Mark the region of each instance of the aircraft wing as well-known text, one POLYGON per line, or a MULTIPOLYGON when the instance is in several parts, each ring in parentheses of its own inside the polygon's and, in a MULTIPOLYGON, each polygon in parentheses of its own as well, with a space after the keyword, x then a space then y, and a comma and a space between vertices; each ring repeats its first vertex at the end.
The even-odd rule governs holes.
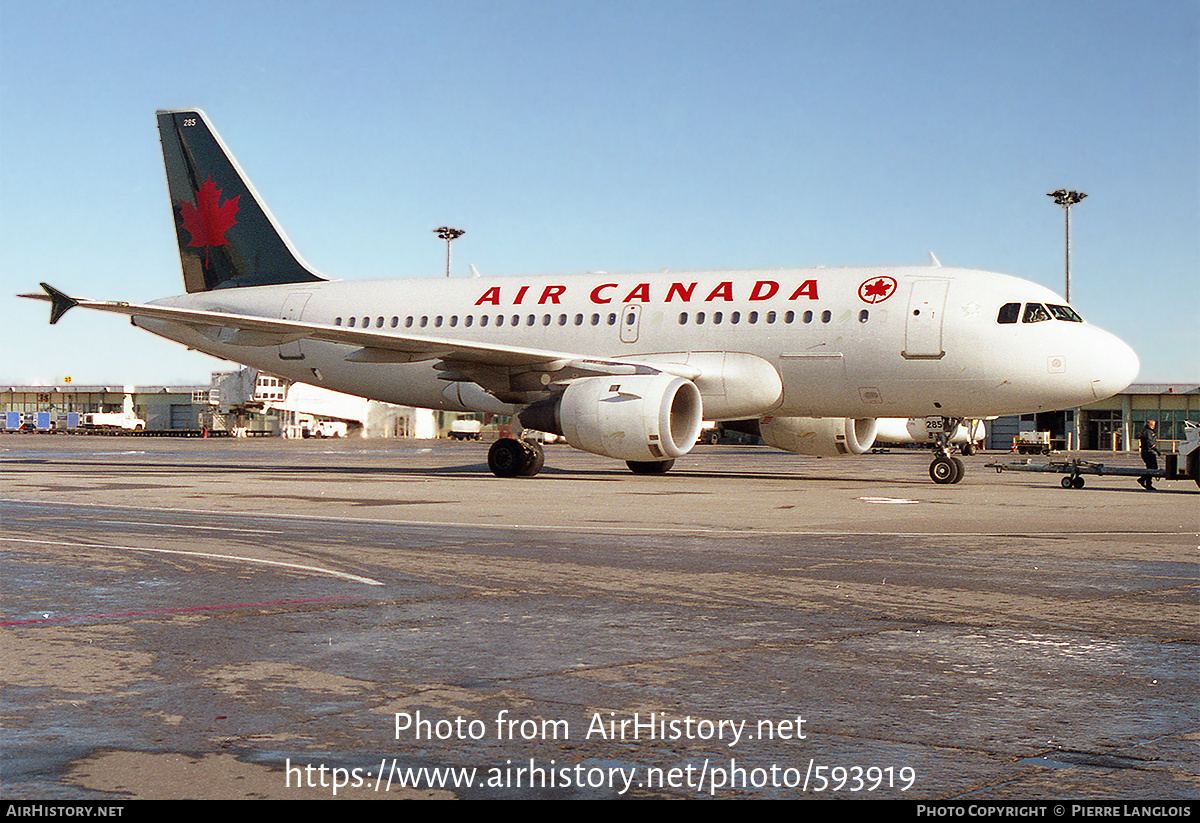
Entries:
POLYGON ((185 325, 217 342, 246 346, 278 346, 305 339, 359 347, 347 355, 349 362, 394 363, 439 360, 448 380, 454 380, 456 372, 491 391, 508 394, 509 387, 497 385, 496 369, 560 373, 553 382, 559 384, 584 376, 600 374, 630 374, 666 372, 693 380, 701 371, 684 364, 646 364, 558 351, 454 339, 411 335, 223 312, 187 309, 158 305, 73 298, 42 282, 46 294, 25 294, 17 296, 51 302, 51 324, 75 306, 130 316, 134 321, 143 318, 185 325))

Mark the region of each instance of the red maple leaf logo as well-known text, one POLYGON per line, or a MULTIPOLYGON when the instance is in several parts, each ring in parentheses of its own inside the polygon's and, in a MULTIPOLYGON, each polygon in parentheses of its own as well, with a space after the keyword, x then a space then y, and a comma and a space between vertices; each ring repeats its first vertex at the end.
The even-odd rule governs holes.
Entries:
POLYGON ((897 281, 889 275, 865 281, 861 284, 858 291, 860 298, 865 302, 873 304, 886 300, 894 291, 897 286, 897 281))
MULTIPOLYGON (((238 202, 240 196, 227 200, 222 205, 220 198, 222 190, 217 188, 209 176, 196 193, 196 206, 181 200, 181 213, 184 228, 190 233, 192 238, 189 247, 204 247, 225 245, 229 243, 224 236, 225 232, 237 222, 234 218, 238 210, 238 202)), ((205 266, 208 266, 208 254, 206 250, 205 266)))

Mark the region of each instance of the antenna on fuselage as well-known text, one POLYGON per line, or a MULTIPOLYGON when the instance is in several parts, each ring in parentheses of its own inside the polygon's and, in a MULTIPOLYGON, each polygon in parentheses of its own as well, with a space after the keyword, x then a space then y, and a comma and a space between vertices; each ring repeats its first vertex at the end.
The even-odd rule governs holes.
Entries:
POLYGON ((942 265, 936 256, 932 251, 929 250, 930 266, 939 268, 943 266, 942 265))

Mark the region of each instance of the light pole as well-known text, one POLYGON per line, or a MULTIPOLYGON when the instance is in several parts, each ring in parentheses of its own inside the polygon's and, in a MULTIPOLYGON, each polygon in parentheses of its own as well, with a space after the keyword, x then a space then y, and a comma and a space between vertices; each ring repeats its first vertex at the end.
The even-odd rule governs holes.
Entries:
POLYGON ((443 226, 434 230, 434 233, 440 238, 445 240, 447 245, 447 257, 446 276, 450 277, 451 244, 454 240, 463 235, 466 231, 443 226))
POLYGON ((1065 292, 1064 296, 1068 304, 1070 303, 1070 210, 1072 206, 1077 204, 1088 195, 1084 193, 1060 189, 1046 195, 1054 198, 1054 202, 1064 208, 1066 217, 1065 241, 1065 292))
MULTIPOLYGON (((1060 189, 1046 195, 1053 198, 1056 205, 1063 206, 1065 214, 1065 300, 1070 305, 1070 211, 1072 206, 1077 204, 1088 195, 1081 192, 1060 189)), ((1067 449, 1072 450, 1080 437, 1080 421, 1082 414, 1082 409, 1074 409, 1069 413, 1073 424, 1073 431, 1065 431, 1067 438, 1067 449)), ((1064 430, 1068 428, 1064 417, 1064 430)))

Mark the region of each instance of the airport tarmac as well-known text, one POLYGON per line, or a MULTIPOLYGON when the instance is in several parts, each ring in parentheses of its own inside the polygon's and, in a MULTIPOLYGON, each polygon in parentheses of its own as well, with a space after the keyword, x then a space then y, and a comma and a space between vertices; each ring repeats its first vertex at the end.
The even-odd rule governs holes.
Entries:
MULTIPOLYGON (((1008 455, 976 455, 961 485, 939 487, 927 479, 928 455, 914 450, 823 461, 752 447, 700 446, 665 476, 632 476, 621 464, 555 445, 537 478, 501 480, 486 473, 486 444, 390 440, 213 440, 9 435, 0 438, 3 568, 3 795, 28 799, 519 797, 905 798, 918 800, 1189 799, 1200 797, 1198 680, 1200 492, 1190 480, 1144 493, 1131 478, 1089 477, 1083 490, 1062 490, 1056 474, 997 474, 982 464, 1008 455)), ((1114 465, 1138 465, 1137 455, 1090 456, 1114 465)))

